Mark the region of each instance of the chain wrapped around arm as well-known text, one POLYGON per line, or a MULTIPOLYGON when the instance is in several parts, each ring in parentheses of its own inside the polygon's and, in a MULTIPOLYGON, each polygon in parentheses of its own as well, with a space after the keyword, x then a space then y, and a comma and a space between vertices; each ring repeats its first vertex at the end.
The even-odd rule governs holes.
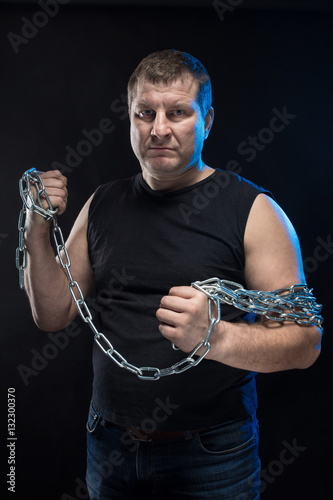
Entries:
POLYGON ((100 349, 116 364, 134 374, 140 379, 154 381, 162 377, 181 373, 199 364, 211 349, 210 339, 216 325, 221 319, 221 303, 225 303, 247 312, 258 314, 277 321, 292 321, 300 324, 321 326, 322 320, 320 313, 322 306, 317 304, 312 292, 306 285, 302 284, 269 292, 246 290, 239 283, 213 278, 202 281, 195 281, 191 285, 205 294, 208 299, 208 318, 209 324, 206 336, 185 358, 168 368, 147 367, 138 367, 128 362, 113 346, 107 337, 97 329, 92 320, 92 315, 86 302, 79 284, 74 280, 70 269, 71 265, 70 257, 66 248, 62 232, 57 222, 57 210, 53 206, 47 194, 39 171, 33 168, 25 172, 19 182, 20 193, 23 203, 18 222, 19 238, 19 245, 16 250, 16 266, 19 271, 19 287, 24 290, 24 272, 27 266, 27 254, 24 237, 26 216, 27 210, 33 211, 53 223, 52 231, 59 263, 67 274, 69 291, 84 322, 88 324, 100 349), (197 352, 203 347, 203 353, 197 356, 197 352), (47 209, 43 205, 42 200, 48 204, 47 209), (213 307, 216 312, 213 316, 213 307))
POLYGON ((320 327, 324 319, 320 314, 322 306, 316 303, 316 299, 312 294, 312 289, 310 289, 304 284, 296 284, 290 287, 283 288, 272 291, 265 291, 247 290, 237 283, 217 278, 212 278, 204 281, 192 283, 192 286, 206 294, 210 299, 228 304, 241 310, 264 316, 268 319, 278 321, 290 321, 302 325, 314 325, 320 327))

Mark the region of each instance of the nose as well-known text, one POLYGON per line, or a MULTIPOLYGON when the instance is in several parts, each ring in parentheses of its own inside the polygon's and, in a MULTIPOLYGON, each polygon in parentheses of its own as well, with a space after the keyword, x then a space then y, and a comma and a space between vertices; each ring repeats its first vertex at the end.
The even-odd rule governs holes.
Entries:
POLYGON ((171 134, 171 130, 170 128, 168 119, 164 112, 160 112, 156 113, 151 132, 151 135, 156 137, 160 139, 164 138, 171 134))

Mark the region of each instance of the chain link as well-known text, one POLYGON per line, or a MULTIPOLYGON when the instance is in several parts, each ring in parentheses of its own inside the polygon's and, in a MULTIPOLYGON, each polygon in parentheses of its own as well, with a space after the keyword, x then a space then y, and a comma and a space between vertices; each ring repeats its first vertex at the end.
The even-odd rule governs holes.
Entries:
POLYGON ((322 306, 316 303, 316 299, 312 294, 312 289, 310 289, 304 284, 298 284, 268 292, 244 289, 239 283, 220 279, 215 277, 204 281, 199 281, 192 283, 192 286, 206 294, 211 299, 219 303, 223 302, 241 310, 252 313, 261 315, 271 320, 278 321, 291 321, 303 325, 313 325, 321 327, 323 319, 320 314, 322 306))
MULTIPOLYGON (((18 220, 19 244, 16 250, 16 266, 19 272, 19 287, 24 290, 24 272, 27 266, 27 252, 25 246, 24 236, 27 210, 36 212, 47 220, 51 220, 53 224, 53 236, 60 265, 67 274, 69 291, 80 315, 84 322, 88 324, 94 336, 94 340, 103 353, 109 357, 116 365, 136 375, 139 379, 153 381, 165 376, 179 374, 199 364, 211 349, 210 339, 216 325, 221 319, 221 303, 225 303, 247 312, 258 314, 277 321, 291 321, 301 324, 321 326, 322 318, 319 314, 322 306, 317 304, 311 290, 302 284, 269 292, 246 290, 240 284, 217 278, 193 282, 191 285, 205 294, 208 299, 208 314, 209 326, 205 339, 201 341, 187 357, 168 368, 146 367, 138 367, 128 362, 113 346, 107 337, 97 329, 92 320, 92 316, 79 284, 74 280, 70 270, 71 263, 62 232, 57 222, 57 210, 53 206, 47 194, 39 171, 33 168, 25 172, 19 182, 19 189, 23 204, 18 220), (197 356, 197 352, 203 347, 203 353, 197 356), (43 205, 43 201, 47 203, 47 208, 43 205)), ((173 343, 172 348, 179 350, 173 343)))

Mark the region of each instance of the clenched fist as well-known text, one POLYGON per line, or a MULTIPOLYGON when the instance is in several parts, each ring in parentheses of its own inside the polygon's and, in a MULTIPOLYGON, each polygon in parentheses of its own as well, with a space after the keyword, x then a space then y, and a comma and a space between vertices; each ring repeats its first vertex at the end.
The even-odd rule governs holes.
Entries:
MULTIPOLYGON (((209 325, 208 314, 208 304, 207 297, 201 292, 189 286, 172 287, 167 296, 162 297, 159 308, 156 313, 156 317, 162 323, 158 326, 161 334, 175 344, 178 348, 187 353, 191 352, 197 345, 197 344, 205 339, 209 325)), ((202 354, 198 351, 198 355, 202 354)))
MULTIPOLYGON (((61 172, 57 170, 51 170, 40 174, 39 174, 45 186, 45 190, 54 209, 58 209, 58 213, 59 215, 65 212, 67 205, 68 192, 67 189, 67 178, 61 174, 61 172)), ((33 227, 49 227, 50 221, 46 221, 43 217, 28 210, 27 217, 27 231, 33 227)), ((44 208, 48 208, 48 204, 46 200, 41 197, 41 200, 44 208)), ((35 196, 35 191, 32 187, 32 195, 35 196)))
POLYGON ((54 208, 58 208, 58 214, 62 214, 66 210, 68 194, 67 189, 67 177, 63 176, 59 170, 50 170, 39 175, 43 181, 46 191, 54 208))

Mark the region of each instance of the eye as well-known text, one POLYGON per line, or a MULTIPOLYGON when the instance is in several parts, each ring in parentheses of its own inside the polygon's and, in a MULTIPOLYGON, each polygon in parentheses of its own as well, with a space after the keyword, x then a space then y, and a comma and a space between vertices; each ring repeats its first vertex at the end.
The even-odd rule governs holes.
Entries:
POLYGON ((177 109, 173 111, 173 114, 177 116, 180 116, 184 114, 185 112, 185 111, 181 109, 177 109))
POLYGON ((138 112, 138 116, 141 118, 150 118, 154 117, 154 111, 150 110, 142 110, 138 112))

